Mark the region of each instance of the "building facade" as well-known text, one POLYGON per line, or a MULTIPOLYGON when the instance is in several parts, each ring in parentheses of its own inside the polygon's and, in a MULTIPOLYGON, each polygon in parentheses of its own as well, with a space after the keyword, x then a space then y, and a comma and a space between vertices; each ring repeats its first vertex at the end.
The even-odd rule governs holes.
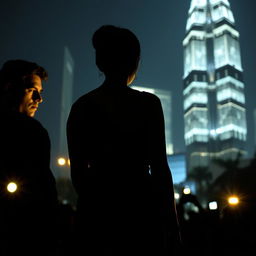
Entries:
POLYGON ((151 93, 155 95, 160 99, 163 111, 164 119, 165 123, 165 127, 166 147, 166 151, 167 155, 169 155, 173 154, 173 146, 172 137, 171 118, 172 115, 171 110, 171 93, 170 91, 157 89, 145 87, 137 86, 132 86, 132 88, 136 90, 143 91, 151 93))
POLYGON ((190 5, 186 27, 186 33, 183 41, 184 55, 183 91, 184 103, 184 121, 185 129, 184 133, 187 155, 187 169, 189 173, 193 168, 208 166, 214 158, 229 159, 234 159, 239 154, 246 155, 245 145, 247 133, 243 73, 240 51, 239 34, 235 27, 235 22, 229 1, 225 0, 192 0, 190 5))

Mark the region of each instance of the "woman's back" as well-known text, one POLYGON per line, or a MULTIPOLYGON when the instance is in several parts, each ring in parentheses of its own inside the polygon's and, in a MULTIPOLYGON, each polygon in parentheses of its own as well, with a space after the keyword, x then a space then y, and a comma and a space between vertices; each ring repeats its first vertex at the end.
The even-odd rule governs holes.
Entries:
POLYGON ((149 118, 150 106, 145 104, 150 104, 150 96, 140 92, 133 90, 128 87, 120 88, 109 88, 99 87, 99 88, 81 98, 74 107, 74 111, 79 108, 79 116, 83 110, 83 117, 82 124, 84 129, 88 130, 87 134, 82 135, 87 138, 87 144, 89 148, 91 160, 94 161, 100 160, 105 158, 106 161, 121 162, 126 159, 129 158, 128 164, 134 161, 146 161, 148 148, 145 144, 148 140, 147 135, 149 118))
POLYGON ((151 178, 150 169, 150 165, 152 161, 150 158, 150 147, 154 148, 150 140, 153 124, 150 124, 150 110, 155 99, 153 95, 136 91, 128 87, 124 87, 110 88, 102 86, 97 89, 81 97, 74 105, 69 116, 68 127, 68 133, 73 135, 69 140, 71 156, 83 155, 86 160, 86 170, 81 168, 73 169, 72 173, 73 181, 78 190, 80 197, 91 192, 87 190, 94 190, 97 186, 97 193, 104 194, 99 197, 102 198, 108 196, 108 201, 122 196, 122 202, 126 201, 132 198, 132 202, 138 197, 140 193, 144 194, 147 188, 143 187, 144 181, 149 182, 151 178), (87 179, 89 185, 83 186, 87 179), (79 143, 81 147, 74 145, 79 143), (80 179, 82 175, 85 179, 80 179), (108 193, 112 193, 110 198, 108 193))

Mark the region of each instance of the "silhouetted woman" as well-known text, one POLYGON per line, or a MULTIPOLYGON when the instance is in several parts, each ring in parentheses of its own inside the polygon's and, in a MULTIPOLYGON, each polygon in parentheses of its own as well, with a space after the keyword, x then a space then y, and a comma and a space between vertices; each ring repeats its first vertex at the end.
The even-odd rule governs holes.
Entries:
POLYGON ((68 145, 71 163, 71 173, 72 181, 78 195, 76 228, 79 250, 83 250, 91 255, 174 255, 179 243, 179 236, 171 174, 167 163, 163 114, 160 100, 153 94, 142 92, 132 89, 128 86, 133 82, 137 71, 140 58, 140 44, 135 35, 127 29, 107 25, 99 28, 94 34, 92 40, 96 53, 96 66, 105 74, 105 80, 101 86, 79 98, 72 106, 67 125, 67 131, 68 145))

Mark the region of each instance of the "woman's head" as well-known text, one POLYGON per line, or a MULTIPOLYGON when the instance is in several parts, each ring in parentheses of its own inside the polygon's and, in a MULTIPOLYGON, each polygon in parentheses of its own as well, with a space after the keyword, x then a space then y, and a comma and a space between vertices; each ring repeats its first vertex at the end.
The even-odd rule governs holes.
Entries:
POLYGON ((99 28, 94 34, 92 40, 93 46, 96 51, 96 63, 99 69, 106 75, 126 77, 127 78, 135 74, 137 70, 140 57, 140 45, 139 41, 135 35, 130 30, 110 25, 106 25, 99 28))

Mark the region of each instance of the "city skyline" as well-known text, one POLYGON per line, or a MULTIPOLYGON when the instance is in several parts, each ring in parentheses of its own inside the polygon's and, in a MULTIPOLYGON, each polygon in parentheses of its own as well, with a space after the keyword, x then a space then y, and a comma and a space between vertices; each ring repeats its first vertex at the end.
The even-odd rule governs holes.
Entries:
MULTIPOLYGON (((182 41, 184 36, 190 1, 163 0, 160 5, 158 1, 137 1, 133 0, 129 1, 113 0, 106 1, 100 0, 72 1, 49 1, 39 2, 30 0, 23 2, 13 0, 4 2, 1 8, 0 29, 1 35, 0 59, 2 64, 9 59, 19 58, 31 60, 37 62, 46 68, 49 73, 49 79, 44 85, 44 100, 35 117, 40 120, 49 132, 52 144, 52 152, 56 154, 58 146, 60 115, 63 57, 63 47, 67 45, 76 64, 74 71, 74 83, 73 102, 83 94, 99 86, 104 78, 95 65, 94 52, 91 43, 91 37, 94 31, 103 24, 113 24, 131 29, 138 37, 141 43, 142 57, 135 84, 139 86, 147 84, 148 87, 171 91, 173 102, 173 143, 175 152, 185 152, 183 110, 183 97, 182 93, 183 87, 183 54, 182 41)), ((254 79, 256 64, 256 34, 251 28, 255 23, 255 1, 248 0, 238 1, 229 1, 236 21, 236 28, 240 33, 241 56, 244 69, 245 91, 245 103, 247 108, 248 126, 248 136, 247 145, 250 156, 254 149, 254 137, 253 111, 256 107, 254 97, 256 90, 254 79)))

